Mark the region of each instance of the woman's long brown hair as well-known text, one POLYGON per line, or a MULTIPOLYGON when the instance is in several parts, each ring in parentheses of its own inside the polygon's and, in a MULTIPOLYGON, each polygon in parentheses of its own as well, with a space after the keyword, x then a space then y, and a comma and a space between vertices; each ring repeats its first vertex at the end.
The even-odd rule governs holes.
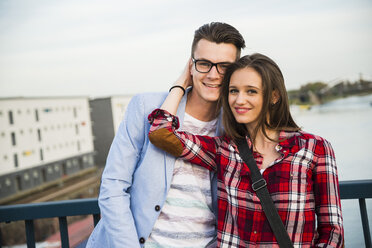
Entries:
POLYGON ((277 130, 296 131, 300 129, 295 122, 290 114, 288 97, 284 82, 284 78, 280 69, 274 61, 268 57, 258 53, 244 56, 230 66, 227 70, 224 77, 219 104, 222 105, 223 111, 223 123, 226 135, 233 139, 241 138, 247 135, 251 138, 254 143, 257 134, 260 130, 264 135, 264 136, 271 140, 268 136, 266 130, 277 130), (260 75, 262 80, 263 100, 263 104, 261 112, 258 118, 257 125, 251 134, 249 133, 245 125, 237 122, 232 112, 228 101, 230 80, 233 73, 238 70, 245 68, 252 68, 260 75), (274 105, 272 99, 273 92, 276 92, 278 98, 274 105))

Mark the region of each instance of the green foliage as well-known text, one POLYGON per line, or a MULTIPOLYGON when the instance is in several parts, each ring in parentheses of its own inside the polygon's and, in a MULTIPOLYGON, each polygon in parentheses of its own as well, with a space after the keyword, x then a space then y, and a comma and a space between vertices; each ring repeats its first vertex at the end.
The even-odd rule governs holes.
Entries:
POLYGON ((310 82, 302 86, 298 89, 288 91, 288 95, 290 104, 318 104, 322 103, 342 97, 353 95, 368 94, 372 93, 372 81, 368 81, 360 79, 360 80, 354 82, 346 81, 341 81, 331 86, 323 82, 310 82))
POLYGON ((314 92, 317 92, 328 86, 326 83, 322 82, 310 82, 305 85, 300 87, 300 91, 308 91, 310 90, 314 92))

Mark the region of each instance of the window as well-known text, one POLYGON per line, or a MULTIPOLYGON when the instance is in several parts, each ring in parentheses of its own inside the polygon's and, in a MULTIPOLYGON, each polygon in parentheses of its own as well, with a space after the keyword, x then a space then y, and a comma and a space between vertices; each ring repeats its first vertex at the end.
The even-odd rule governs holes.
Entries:
POLYGON ((22 186, 21 181, 21 177, 22 176, 18 175, 15 177, 16 181, 16 187, 17 191, 21 191, 22 189, 21 184, 22 186))
POLYGON ((79 128, 78 124, 75 124, 75 132, 77 136, 79 133, 79 128))
POLYGON ((8 111, 9 119, 9 124, 12 124, 10 125, 14 124, 13 113, 12 111, 8 111))
POLYGON ((30 179, 30 177, 28 173, 26 173, 23 175, 23 179, 26 181, 29 181, 30 179))
POLYGON ((39 114, 38 109, 35 109, 35 119, 38 123, 39 119, 39 114))
POLYGON ((43 182, 47 182, 47 179, 46 170, 44 167, 41 172, 42 172, 42 178, 43 182))
POLYGON ((14 159, 14 164, 15 168, 18 168, 19 164, 18 163, 18 155, 15 153, 13 157, 14 159))
POLYGON ((16 139, 15 134, 13 131, 11 134, 11 141, 13 146, 17 145, 16 144, 16 139))
POLYGON ((77 149, 79 152, 81 148, 80 145, 80 141, 77 141, 77 149))
POLYGON ((73 109, 73 113, 75 118, 77 117, 77 110, 75 106, 73 109))
POLYGON ((41 135, 41 131, 39 128, 37 131, 38 137, 38 141, 42 141, 41 135))
POLYGON ((43 150, 44 149, 40 148, 40 160, 43 161, 43 150))

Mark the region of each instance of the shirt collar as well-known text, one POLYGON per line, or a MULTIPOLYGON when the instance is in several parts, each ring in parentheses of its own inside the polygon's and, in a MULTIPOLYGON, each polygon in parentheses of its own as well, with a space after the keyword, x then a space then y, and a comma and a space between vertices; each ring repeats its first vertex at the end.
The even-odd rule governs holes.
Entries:
MULTIPOLYGON (((281 150, 281 148, 291 148, 294 146, 298 145, 298 141, 297 137, 299 134, 299 132, 297 131, 285 131, 281 130, 279 134, 279 140, 278 147, 279 145, 279 150, 281 150)), ((247 135, 246 138, 249 148, 252 149, 252 142, 251 140, 247 135)))
POLYGON ((281 149, 286 148, 287 150, 291 150, 294 148, 299 146, 298 141, 298 136, 301 134, 297 131, 281 131, 279 135, 279 145, 281 149))

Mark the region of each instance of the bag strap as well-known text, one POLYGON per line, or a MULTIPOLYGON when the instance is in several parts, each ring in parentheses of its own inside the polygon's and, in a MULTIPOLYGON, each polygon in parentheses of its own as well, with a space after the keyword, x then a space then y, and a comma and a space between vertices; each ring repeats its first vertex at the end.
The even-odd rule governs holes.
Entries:
POLYGON ((278 243, 281 248, 292 248, 293 244, 289 237, 289 236, 280 217, 274 204, 267 188, 267 184, 265 180, 262 176, 253 157, 251 149, 249 149, 246 139, 241 139, 235 140, 241 157, 248 167, 249 167, 253 190, 255 191, 260 200, 263 209, 278 243))

